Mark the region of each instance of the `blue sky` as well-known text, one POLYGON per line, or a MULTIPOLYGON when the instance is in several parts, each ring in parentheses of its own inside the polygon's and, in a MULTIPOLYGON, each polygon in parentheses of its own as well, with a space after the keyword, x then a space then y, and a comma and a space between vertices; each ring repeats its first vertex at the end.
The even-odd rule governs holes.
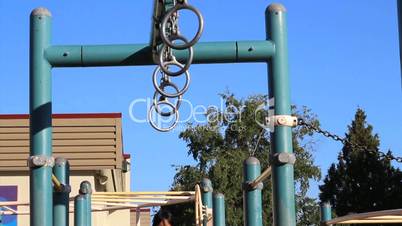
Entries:
MULTIPOLYGON (((317 0, 297 1, 284 0, 288 13, 289 54, 292 100, 294 104, 308 106, 317 114, 324 128, 342 135, 351 121, 358 106, 366 110, 369 121, 381 138, 381 147, 385 149, 391 148, 396 155, 402 155, 402 143, 399 138, 402 133, 402 121, 398 118, 402 113, 401 79, 399 65, 396 1, 370 0, 341 0, 321 1, 317 0)), ((0 70, 0 113, 28 113, 29 12, 37 6, 46 6, 53 13, 53 44, 97 44, 148 43, 150 36, 152 0, 91 1, 62 1, 38 0, 34 1, 16 0, 12 1, 0 0, 0 70)), ((152 97, 154 90, 151 80, 152 67, 107 67, 101 68, 53 69, 53 108, 55 113, 123 112, 124 150, 132 155, 132 190, 165 190, 169 188, 174 174, 172 164, 176 165, 192 163, 184 142, 178 139, 178 132, 168 133, 155 132, 148 124, 137 124, 131 121, 129 115, 129 105, 134 99, 152 97)), ((217 94, 228 89, 240 97, 267 92, 266 64, 195 65, 191 67, 192 79, 189 91, 184 96, 194 104, 204 105, 219 104, 220 100, 217 94)), ((210 1, 190 0, 190 2, 201 10, 205 19, 205 29, 201 41, 249 40, 260 40, 265 38, 264 21, 264 11, 270 1, 256 0, 246 2, 223 0, 210 1)), ((316 164, 320 166, 324 174, 331 163, 335 161, 341 145, 317 135, 317 150, 314 155, 316 164)), ((144 115, 147 109, 145 105, 135 109, 136 114, 144 115)), ((316 196, 318 191, 314 183, 309 194, 316 196)), ((192 25, 184 22, 184 27, 192 25)))

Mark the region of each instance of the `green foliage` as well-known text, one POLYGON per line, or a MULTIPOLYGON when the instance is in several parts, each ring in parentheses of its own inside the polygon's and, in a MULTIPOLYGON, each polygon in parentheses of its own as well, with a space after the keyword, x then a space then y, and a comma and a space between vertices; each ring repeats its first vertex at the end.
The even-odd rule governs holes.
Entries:
MULTIPOLYGON (((245 100, 237 100, 232 93, 220 94, 225 102, 226 111, 210 108, 207 113, 208 122, 204 124, 189 124, 186 130, 179 135, 187 143, 188 153, 198 163, 193 166, 183 166, 177 167, 177 172, 171 190, 193 190, 195 185, 204 177, 210 178, 216 191, 221 192, 225 195, 227 224, 232 226, 243 225, 242 182, 242 173, 243 161, 252 154, 260 160, 262 169, 269 167, 270 134, 259 126, 256 121, 262 122, 266 111, 256 111, 262 105, 267 102, 266 96, 258 95, 249 97, 245 100)), ((318 224, 319 214, 315 200, 305 196, 309 186, 309 180, 319 180, 321 175, 318 167, 314 165, 312 155, 313 147, 312 132, 305 128, 294 128, 293 146, 297 159, 295 166, 295 177, 297 188, 297 204, 299 224, 304 226, 318 224)), ((174 216, 178 216, 174 225, 194 225, 193 205, 176 205, 168 208, 174 216)), ((263 218, 266 225, 272 224, 271 196, 271 185, 269 180, 264 184, 263 195, 263 218)), ((292 108, 294 112, 314 124, 318 124, 317 118, 305 107, 301 109, 292 108)))
MULTIPOLYGON (((370 154, 370 153, 352 149, 349 145, 345 145, 339 155, 337 164, 332 164, 328 171, 328 174, 324 180, 324 184, 320 186, 321 193, 319 198, 323 201, 329 201, 338 216, 342 216, 351 213, 356 213, 381 210, 397 208, 401 208, 402 198, 401 187, 402 175, 400 171, 391 166, 390 160, 382 159, 378 159, 377 154, 370 154)), ((354 119, 348 128, 347 139, 352 142, 367 147, 377 153, 380 143, 379 136, 373 133, 373 127, 366 122, 366 115, 364 111, 358 108, 354 119)))
POLYGON ((315 199, 310 198, 305 196, 306 197, 300 197, 300 195, 297 195, 297 205, 298 209, 297 216, 297 221, 298 225, 302 226, 306 226, 319 225, 320 219, 320 208, 315 199))

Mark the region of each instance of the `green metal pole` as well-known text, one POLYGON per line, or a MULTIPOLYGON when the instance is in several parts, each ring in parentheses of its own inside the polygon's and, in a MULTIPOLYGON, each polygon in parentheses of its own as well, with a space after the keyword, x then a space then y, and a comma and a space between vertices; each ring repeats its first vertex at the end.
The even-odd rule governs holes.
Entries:
POLYGON ((86 212, 86 206, 85 199, 84 195, 77 195, 74 200, 74 226, 89 226, 87 225, 86 212))
POLYGON ((52 128, 51 117, 52 113, 51 106, 51 66, 47 61, 44 55, 46 48, 50 45, 51 33, 51 14, 46 8, 38 8, 32 11, 30 18, 30 156, 29 160, 30 168, 30 226, 52 226, 53 222, 52 217, 52 184, 51 180, 52 168, 54 161, 52 158, 52 128))
POLYGON ((257 187, 250 187, 250 183, 258 177, 261 173, 261 168, 260 163, 258 159, 254 157, 250 157, 244 161, 243 167, 243 176, 244 180, 243 187, 244 223, 245 226, 263 226, 262 219, 262 198, 261 194, 263 186, 261 182, 257 187))
MULTIPOLYGON (((47 49, 45 53, 47 60, 55 67, 72 67, 117 66, 146 65, 153 65, 152 52, 152 48, 147 44, 122 44, 118 45, 70 45, 52 46, 47 49)), ((194 46, 194 55, 193 64, 249 62, 265 62, 267 58, 271 57, 274 52, 274 46, 272 42, 268 40, 258 41, 235 41, 199 43, 194 46)), ((178 61, 183 62, 187 60, 188 54, 187 50, 183 50, 179 51, 175 50, 174 54, 178 61)))
POLYGON ((3 226, 3 209, 4 208, 0 207, 0 226, 3 226))
POLYGON ((332 218, 332 212, 330 203, 326 202, 325 202, 320 205, 321 209, 321 225, 326 225, 325 222, 331 220, 332 218))
MULTIPOLYGON (((208 208, 207 212, 209 212, 212 210, 213 206, 213 200, 212 195, 213 191, 212 182, 207 178, 203 178, 200 185, 201 189, 202 197, 201 196, 203 205, 207 207, 208 208)), ((208 220, 208 219, 204 217, 203 221, 203 225, 206 226, 207 226, 208 220)))
POLYGON ((225 206, 224 195, 221 193, 215 193, 213 197, 213 226, 225 226, 225 206))
MULTIPOLYGON (((273 199, 273 204, 274 226, 296 226, 295 198, 294 183, 294 157, 292 145, 292 132, 290 127, 284 126, 275 126, 274 131, 271 131, 272 175, 273 199)), ((266 23, 267 39, 271 39, 274 43, 275 47, 275 53, 272 58, 268 59, 269 77, 268 75, 269 93, 269 98, 274 100, 274 111, 275 115, 291 115, 290 95, 288 71, 287 27, 286 22, 286 10, 281 4, 271 4, 266 11, 266 23)))
POLYGON ((83 181, 82 183, 81 181, 79 193, 84 196, 85 210, 86 220, 86 224, 87 226, 91 226, 92 224, 92 209, 91 198, 92 190, 90 182, 86 181, 83 181))
POLYGON ((69 171, 69 164, 67 160, 63 158, 56 158, 55 162, 55 166, 53 168, 53 172, 62 185, 62 191, 54 191, 53 196, 53 226, 69 226, 69 194, 71 190, 70 188, 69 181, 70 172, 69 171))

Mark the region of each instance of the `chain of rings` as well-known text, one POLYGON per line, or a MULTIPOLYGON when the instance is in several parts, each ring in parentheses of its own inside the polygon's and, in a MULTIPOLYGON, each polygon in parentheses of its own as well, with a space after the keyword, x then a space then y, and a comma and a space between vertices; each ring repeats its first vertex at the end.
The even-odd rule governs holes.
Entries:
POLYGON ((298 119, 298 125, 303 126, 320 134, 333 140, 338 141, 345 145, 347 145, 354 150, 363 151, 361 152, 366 152, 372 155, 376 155, 378 159, 385 159, 389 161, 395 160, 396 162, 401 163, 402 163, 402 157, 397 157, 393 155, 390 151, 386 153, 382 151, 377 148, 373 149, 371 149, 366 146, 355 143, 346 138, 341 137, 326 130, 324 130, 319 127, 309 123, 302 119, 298 119))
POLYGON ((153 102, 148 112, 148 119, 152 127, 159 131, 164 132, 172 130, 177 124, 179 120, 179 109, 184 93, 188 90, 190 83, 190 77, 189 68, 193 60, 193 46, 197 43, 201 36, 203 29, 203 18, 199 10, 188 4, 186 0, 177 0, 174 5, 163 17, 160 24, 160 36, 162 43, 158 52, 158 65, 155 69, 152 76, 153 83, 155 90, 153 97, 153 102), (178 24, 178 16, 180 10, 190 10, 198 17, 198 29, 196 34, 190 41, 182 35, 180 34, 178 24), (167 127, 162 127, 161 125, 157 125, 153 116, 154 110, 160 117, 174 117, 174 121, 167 127), (187 48, 188 54, 187 61, 184 63, 179 62, 173 53, 173 50, 186 50, 187 48), (172 77, 184 76, 185 82, 182 88, 171 81, 172 77), (167 107, 170 111, 162 111, 161 107, 167 107), (171 70, 172 67, 180 69, 175 71, 171 70), (174 103, 168 99, 177 99, 174 103), (181 41, 181 43, 175 43, 175 41, 181 41), (173 91, 167 91, 168 88, 173 91))

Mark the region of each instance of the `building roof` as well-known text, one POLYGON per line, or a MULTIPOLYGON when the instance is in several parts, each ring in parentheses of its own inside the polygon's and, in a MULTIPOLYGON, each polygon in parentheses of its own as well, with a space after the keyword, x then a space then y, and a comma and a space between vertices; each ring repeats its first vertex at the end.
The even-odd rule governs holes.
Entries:
MULTIPOLYGON (((64 157, 69 160, 72 170, 89 170, 112 169, 121 169, 124 160, 122 146, 121 113, 91 113, 89 114, 54 114, 52 118, 53 132, 53 151, 54 157, 64 157)), ((0 115, 0 171, 28 171, 27 160, 29 156, 29 115, 25 114, 9 114, 5 115, 0 115)))

